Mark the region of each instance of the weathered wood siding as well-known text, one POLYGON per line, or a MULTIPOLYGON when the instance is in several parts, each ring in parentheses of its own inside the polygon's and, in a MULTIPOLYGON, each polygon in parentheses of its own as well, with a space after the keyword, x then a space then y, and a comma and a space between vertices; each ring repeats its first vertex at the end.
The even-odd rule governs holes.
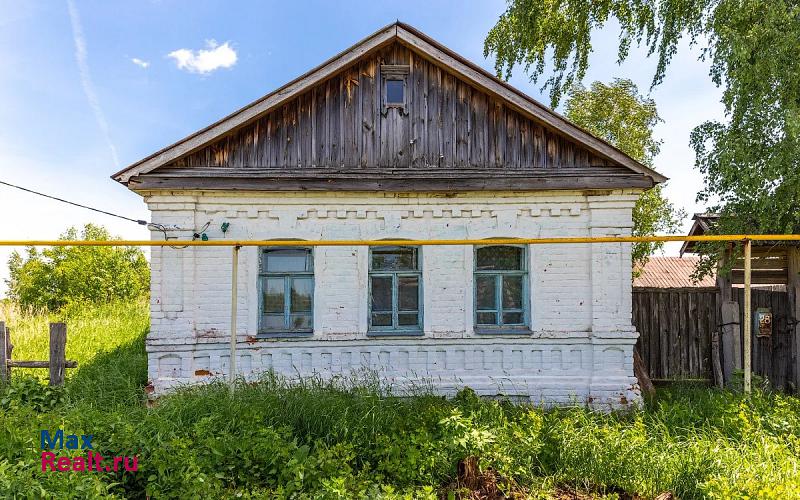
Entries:
POLYGON ((571 168, 613 166, 608 161, 526 117, 499 100, 457 78, 399 43, 395 43, 382 49, 234 133, 173 163, 171 167, 221 167, 239 169, 272 167, 284 169, 311 168, 444 168, 464 170, 493 168, 514 169, 571 168), (408 65, 406 110, 395 108, 384 109, 382 102, 383 85, 379 70, 382 64, 408 65))

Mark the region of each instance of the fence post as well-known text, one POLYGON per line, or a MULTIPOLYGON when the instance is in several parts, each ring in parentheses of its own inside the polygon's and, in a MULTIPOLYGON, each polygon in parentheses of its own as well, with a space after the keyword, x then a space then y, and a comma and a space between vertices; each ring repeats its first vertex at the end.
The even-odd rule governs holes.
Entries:
POLYGON ((724 275, 722 271, 725 263, 729 262, 732 257, 732 251, 729 247, 725 251, 724 258, 719 263, 717 269, 717 307, 718 319, 721 329, 720 335, 723 378, 725 384, 732 384, 734 370, 741 368, 741 340, 739 326, 739 304, 734 300, 730 275, 724 275))
POLYGON ((6 383, 10 378, 8 372, 8 366, 7 362, 8 356, 8 350, 7 346, 8 338, 6 331, 5 322, 0 321, 0 383, 6 383))
POLYGON ((11 380, 12 368, 10 364, 12 357, 14 345, 12 344, 10 336, 10 327, 5 327, 3 335, 5 339, 6 353, 7 366, 6 367, 6 375, 9 381, 11 380))
POLYGON ((63 384, 66 364, 66 356, 65 352, 66 338, 66 327, 65 323, 51 323, 50 328, 49 373, 51 386, 58 386, 63 384))

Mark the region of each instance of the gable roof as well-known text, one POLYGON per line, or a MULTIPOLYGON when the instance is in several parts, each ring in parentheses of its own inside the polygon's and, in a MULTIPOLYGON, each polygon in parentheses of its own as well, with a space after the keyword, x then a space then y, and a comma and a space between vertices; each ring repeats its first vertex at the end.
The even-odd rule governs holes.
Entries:
MULTIPOLYGON (((719 214, 706 212, 708 213, 696 213, 692 216, 693 224, 688 233, 688 236, 702 236, 710 232, 715 223, 719 218, 719 214)), ((694 253, 696 246, 696 242, 692 241, 684 241, 680 250, 680 255, 682 256, 686 253, 694 253)))
POLYGON ((247 125, 313 86, 324 81, 363 57, 393 42, 398 42, 451 72, 459 78, 500 99, 523 114, 540 123, 571 138, 590 151, 651 180, 653 184, 667 181, 666 177, 638 162, 611 145, 570 122, 564 117, 408 25, 398 21, 383 28, 296 79, 214 123, 159 151, 113 174, 112 178, 126 185, 132 177, 145 174, 187 155, 247 125))

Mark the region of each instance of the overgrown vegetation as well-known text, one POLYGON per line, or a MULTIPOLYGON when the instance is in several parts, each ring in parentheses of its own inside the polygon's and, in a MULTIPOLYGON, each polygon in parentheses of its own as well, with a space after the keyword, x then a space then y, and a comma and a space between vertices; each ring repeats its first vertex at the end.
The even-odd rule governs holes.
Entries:
MULTIPOLYGON (((146 367, 143 340, 147 322, 147 304, 143 301, 67 311, 59 318, 68 321, 68 356, 79 361, 63 390, 48 389, 18 370, 11 385, 2 389, 0 420, 0 498, 128 497, 133 498, 284 498, 446 498, 468 484, 487 492, 543 498, 573 490, 614 499, 635 493, 649 498, 667 490, 683 498, 800 498, 800 399, 761 392, 748 401, 733 393, 686 386, 663 392, 641 412, 605 415, 578 408, 545 411, 528 406, 479 399, 466 389, 452 400, 424 394, 408 398, 393 397, 371 382, 354 389, 339 384, 314 381, 292 386, 270 377, 257 384, 240 383, 233 398, 224 384, 195 388, 161 399, 152 409, 143 404, 146 367), (95 449, 103 455, 139 455, 139 471, 135 473, 40 473, 40 429, 60 429, 73 434, 93 433, 95 449)), ((46 352, 46 317, 3 311, 13 330, 15 343, 25 357, 42 358, 46 352)))
MULTIPOLYGON (((135 299, 149 292, 150 275, 149 266, 141 249, 133 247, 85 246, 51 247, 40 251, 33 247, 27 247, 25 257, 14 250, 9 260, 10 279, 7 280, 9 297, 23 307, 55 311, 71 304, 84 304, 88 303, 102 304, 117 300, 135 299)), ((71 227, 60 236, 60 240, 82 240, 103 241, 116 239, 102 226, 87 224, 79 234, 77 228, 71 227)))
MULTIPOLYGON (((696 156, 696 168, 704 175, 704 184, 698 195, 698 201, 710 203, 708 210, 722 215, 713 230, 718 234, 787 234, 800 232, 800 92, 800 60, 797 56, 797 41, 800 37, 800 3, 796 0, 700 0, 694 1, 642 0, 508 0, 508 7, 488 34, 484 46, 484 55, 494 54, 496 74, 509 78, 515 66, 522 66, 534 82, 546 77, 543 88, 549 88, 551 104, 555 107, 572 87, 583 80, 590 63, 593 37, 602 29, 615 23, 619 26, 618 60, 625 61, 634 45, 644 48, 657 62, 652 87, 659 85, 668 73, 670 63, 684 41, 700 49, 700 58, 710 63, 709 78, 723 90, 721 101, 725 110, 725 119, 704 121, 692 130, 689 139, 696 156)), ((702 245, 704 264, 701 275, 713 270, 726 245, 702 245)))

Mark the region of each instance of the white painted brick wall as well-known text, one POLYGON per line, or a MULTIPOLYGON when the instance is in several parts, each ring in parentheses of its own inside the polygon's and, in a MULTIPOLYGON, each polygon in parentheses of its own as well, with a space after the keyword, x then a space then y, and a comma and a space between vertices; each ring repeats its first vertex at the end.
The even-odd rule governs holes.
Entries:
MULTIPOLYGON (((236 363, 245 375, 288 366, 277 363, 275 355, 305 358, 308 370, 332 373, 327 363, 342 364, 340 346, 354 342, 378 358, 406 360, 413 365, 420 352, 399 347, 405 342, 425 346, 426 361, 413 376, 438 378, 443 391, 466 377, 484 393, 509 389, 509 381, 539 388, 541 373, 504 369, 541 359, 550 385, 541 400, 565 401, 571 397, 593 402, 637 399, 632 372, 632 346, 637 335, 631 324, 630 244, 553 244, 528 246, 532 337, 488 337, 473 333, 473 248, 469 246, 426 246, 422 248, 424 339, 367 339, 367 306, 368 247, 316 247, 315 256, 314 338, 308 340, 243 342, 257 333, 258 299, 257 287, 258 249, 249 247, 240 250, 238 333, 243 351, 260 350, 236 363), (448 382, 441 375, 436 356, 446 356, 448 382), (483 356, 484 371, 469 370, 477 356, 483 356), (505 346, 507 342, 528 346, 521 350, 505 346), (552 350, 556 342, 566 342, 564 349, 552 350), (536 343, 541 350, 524 351, 536 343)), ((144 193, 154 222, 182 228, 169 234, 183 238, 210 221, 207 233, 211 239, 374 239, 389 238, 430 239, 630 235, 632 207, 637 193, 618 190, 602 196, 574 192, 429 194, 339 193, 144 193), (227 235, 220 233, 221 222, 231 223, 227 235)), ((151 378, 159 391, 175 384, 202 380, 196 370, 225 372, 229 330, 231 249, 224 247, 174 249, 167 247, 152 250, 152 325, 148 343, 151 378)), ((394 363, 386 363, 387 380, 408 380, 407 372, 391 373, 394 363)), ((163 234, 155 231, 152 238, 161 239, 163 234)), ((528 389, 512 389, 524 396, 528 389)))

